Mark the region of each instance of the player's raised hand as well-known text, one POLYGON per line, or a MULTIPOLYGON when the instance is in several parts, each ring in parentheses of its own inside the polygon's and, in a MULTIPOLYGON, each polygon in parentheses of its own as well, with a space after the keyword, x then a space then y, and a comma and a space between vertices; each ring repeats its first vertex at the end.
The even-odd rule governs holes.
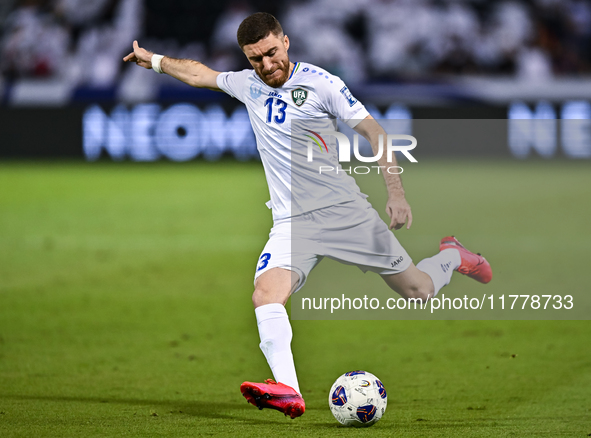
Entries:
POLYGON ((137 41, 133 41, 133 52, 124 57, 122 61, 129 62, 134 62, 138 65, 147 69, 151 69, 152 67, 151 59, 152 59, 153 52, 148 51, 140 47, 137 41))
POLYGON ((406 222, 407 224, 407 229, 410 229, 412 222, 412 214, 410 206, 403 195, 399 197, 389 197, 386 207, 386 211, 391 219, 390 223, 389 228, 397 230, 403 227, 406 222))

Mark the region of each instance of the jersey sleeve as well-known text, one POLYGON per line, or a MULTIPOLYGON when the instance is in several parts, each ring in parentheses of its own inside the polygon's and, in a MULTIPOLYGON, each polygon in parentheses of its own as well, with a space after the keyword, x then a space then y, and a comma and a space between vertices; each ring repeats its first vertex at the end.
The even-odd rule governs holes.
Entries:
POLYGON ((333 76, 331 82, 323 84, 317 92, 321 99, 326 112, 343 121, 353 129, 359 122, 367 117, 369 113, 361 102, 355 99, 346 85, 340 78, 333 76))
POLYGON ((251 72, 251 70, 246 69, 238 72, 223 72, 218 75, 216 81, 219 88, 226 93, 244 103, 244 90, 249 76, 251 72))

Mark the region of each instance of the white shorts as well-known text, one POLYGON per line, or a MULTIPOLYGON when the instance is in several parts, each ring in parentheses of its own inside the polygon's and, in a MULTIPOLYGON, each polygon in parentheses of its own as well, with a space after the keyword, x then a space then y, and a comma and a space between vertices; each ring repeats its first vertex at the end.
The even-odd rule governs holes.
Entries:
POLYGON ((279 267, 297 272, 300 278, 296 291, 302 287, 312 269, 325 257, 347 264, 355 265, 364 272, 371 271, 382 275, 395 274, 405 271, 413 261, 369 202, 362 198, 355 200, 316 210, 288 218, 276 221, 270 233, 270 237, 259 259, 255 275, 255 281, 262 274, 270 269, 279 267))

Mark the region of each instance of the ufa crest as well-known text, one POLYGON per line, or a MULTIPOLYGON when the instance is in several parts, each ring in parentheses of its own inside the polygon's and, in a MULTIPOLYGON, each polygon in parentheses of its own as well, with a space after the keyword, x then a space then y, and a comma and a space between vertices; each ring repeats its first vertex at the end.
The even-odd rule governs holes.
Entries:
POLYGON ((294 102, 297 107, 301 106, 306 101, 308 92, 306 90, 299 88, 292 90, 291 94, 294 102))

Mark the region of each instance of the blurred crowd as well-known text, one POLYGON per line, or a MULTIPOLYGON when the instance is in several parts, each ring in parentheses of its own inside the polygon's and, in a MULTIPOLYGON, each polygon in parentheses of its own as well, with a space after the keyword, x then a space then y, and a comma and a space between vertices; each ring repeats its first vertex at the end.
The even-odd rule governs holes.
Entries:
POLYGON ((320 65, 350 82, 377 81, 428 80, 447 74, 502 75, 531 80, 544 80, 554 76, 591 74, 591 0, 294 0, 285 2, 258 0, 55 0, 3 0, 0 10, 0 73, 7 79, 38 77, 60 78, 73 84, 106 87, 114 85, 130 67, 123 64, 120 59, 130 51, 132 41, 137 38, 145 48, 172 56, 198 59, 218 70, 234 70, 249 67, 236 42, 236 30, 243 17, 259 10, 269 11, 278 17, 291 41, 290 58, 320 65))

